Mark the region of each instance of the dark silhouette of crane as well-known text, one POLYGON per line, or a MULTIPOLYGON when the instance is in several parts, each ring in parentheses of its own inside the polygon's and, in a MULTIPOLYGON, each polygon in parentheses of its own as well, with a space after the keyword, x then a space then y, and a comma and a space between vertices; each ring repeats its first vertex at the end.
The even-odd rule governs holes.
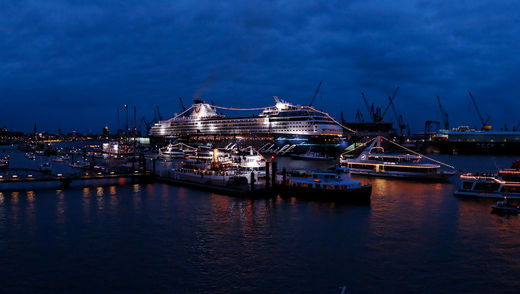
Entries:
POLYGON ((311 107, 314 103, 317 96, 319 92, 320 88, 322 84, 322 82, 320 81, 314 93, 310 103, 309 102, 309 107, 311 107))
POLYGON ((364 123, 365 121, 362 113, 360 109, 358 109, 356 113, 355 118, 356 121, 364 123))
POLYGON ((374 122, 380 122, 382 121, 381 108, 379 107, 375 107, 373 103, 370 106, 364 92, 361 92, 365 105, 371 121, 374 122))
POLYGON ((449 129, 449 124, 448 115, 444 108, 442 106, 439 96, 437 96, 437 99, 439 106, 440 111, 443 124, 444 128, 445 129, 449 129))
POLYGON ((493 127, 492 126, 488 124, 491 116, 487 115, 487 119, 486 117, 485 121, 480 112, 475 99, 471 92, 472 91, 469 91, 469 95, 471 99, 478 116, 482 125, 482 129, 485 130, 489 130, 493 127))
POLYGON ((392 96, 388 96, 389 102, 389 103, 386 107, 381 117, 381 119, 383 119, 387 112, 391 105, 392 107, 393 105, 393 101, 395 98, 400 88, 401 87, 397 87, 393 93, 393 95, 392 96))

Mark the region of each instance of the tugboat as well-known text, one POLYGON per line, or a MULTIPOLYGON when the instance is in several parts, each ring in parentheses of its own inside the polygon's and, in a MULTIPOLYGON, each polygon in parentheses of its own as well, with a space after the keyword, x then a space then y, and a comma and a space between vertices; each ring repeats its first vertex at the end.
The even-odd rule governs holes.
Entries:
POLYGON ((371 184, 364 185, 359 181, 350 179, 349 174, 344 174, 325 172, 312 172, 310 176, 304 176, 298 175, 294 176, 288 175, 284 182, 283 175, 278 177, 278 184, 282 187, 282 191, 287 194, 292 196, 323 201, 350 202, 357 203, 369 203, 372 190, 371 184))
POLYGON ((490 212, 494 213, 499 214, 518 215, 520 212, 520 207, 515 205, 510 204, 505 196, 503 201, 498 201, 496 205, 491 205, 492 211, 490 212))
POLYGON ((440 164, 433 164, 420 162, 424 156, 416 154, 392 153, 386 153, 381 144, 381 138, 402 148, 402 146, 378 135, 367 148, 363 150, 359 156, 355 158, 348 158, 346 153, 342 154, 340 158, 340 165, 347 166, 352 174, 369 176, 386 177, 417 180, 440 181, 445 181, 457 173, 451 166, 452 170, 441 170, 440 164))

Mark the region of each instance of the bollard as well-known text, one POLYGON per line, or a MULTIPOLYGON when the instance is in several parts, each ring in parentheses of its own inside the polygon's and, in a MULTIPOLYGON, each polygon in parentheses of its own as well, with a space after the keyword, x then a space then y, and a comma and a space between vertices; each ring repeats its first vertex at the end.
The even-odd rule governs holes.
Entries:
POLYGON ((265 168, 266 175, 265 178, 265 188, 268 189, 270 188, 270 172, 269 170, 270 164, 271 163, 266 161, 265 168))

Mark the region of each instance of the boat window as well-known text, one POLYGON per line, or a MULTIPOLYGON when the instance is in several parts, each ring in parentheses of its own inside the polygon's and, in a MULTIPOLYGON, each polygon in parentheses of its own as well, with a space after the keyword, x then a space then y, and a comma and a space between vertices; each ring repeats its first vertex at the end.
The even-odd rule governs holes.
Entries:
POLYGON ((406 172, 425 173, 435 173, 437 169, 435 168, 412 167, 398 166, 392 166, 386 165, 385 168, 386 171, 395 171, 406 172))
POLYGON ((351 164, 350 168, 361 169, 373 170, 375 167, 375 165, 363 164, 358 164, 352 163, 354 164, 351 164))
POLYGON ((463 182, 463 189, 468 190, 470 190, 472 187, 473 186, 473 182, 463 182))
POLYGON ((475 186, 474 190, 489 191, 498 191, 500 184, 496 183, 480 182, 479 182, 475 184, 475 186))
POLYGON ((520 193, 520 186, 503 186, 501 190, 501 192, 512 193, 520 193))

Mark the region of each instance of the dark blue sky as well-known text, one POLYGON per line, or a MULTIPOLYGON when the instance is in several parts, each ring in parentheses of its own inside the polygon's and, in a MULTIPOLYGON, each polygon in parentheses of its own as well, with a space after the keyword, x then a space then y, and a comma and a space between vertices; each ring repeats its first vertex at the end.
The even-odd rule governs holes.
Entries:
POLYGON ((323 84, 316 106, 337 116, 342 110, 351 121, 359 107, 366 113, 360 94, 364 90, 370 101, 386 105, 388 95, 398 86, 402 87, 396 99, 396 106, 415 131, 421 131, 426 119, 441 120, 435 97, 439 94, 453 124, 480 125, 467 93, 471 89, 484 113, 488 113, 495 128, 519 123, 520 32, 520 2, 516 1, 268 1, 58 1, 0 1, 0 124, 6 124, 12 129, 31 130, 35 120, 40 128, 55 132, 60 126, 63 130, 98 131, 106 124, 115 129, 117 108, 126 103, 138 107, 138 116, 152 117, 155 105, 159 105, 165 117, 179 111, 178 97, 182 96, 187 104, 199 96, 220 105, 249 107, 270 105, 274 94, 294 103, 307 104, 320 80, 323 84))

